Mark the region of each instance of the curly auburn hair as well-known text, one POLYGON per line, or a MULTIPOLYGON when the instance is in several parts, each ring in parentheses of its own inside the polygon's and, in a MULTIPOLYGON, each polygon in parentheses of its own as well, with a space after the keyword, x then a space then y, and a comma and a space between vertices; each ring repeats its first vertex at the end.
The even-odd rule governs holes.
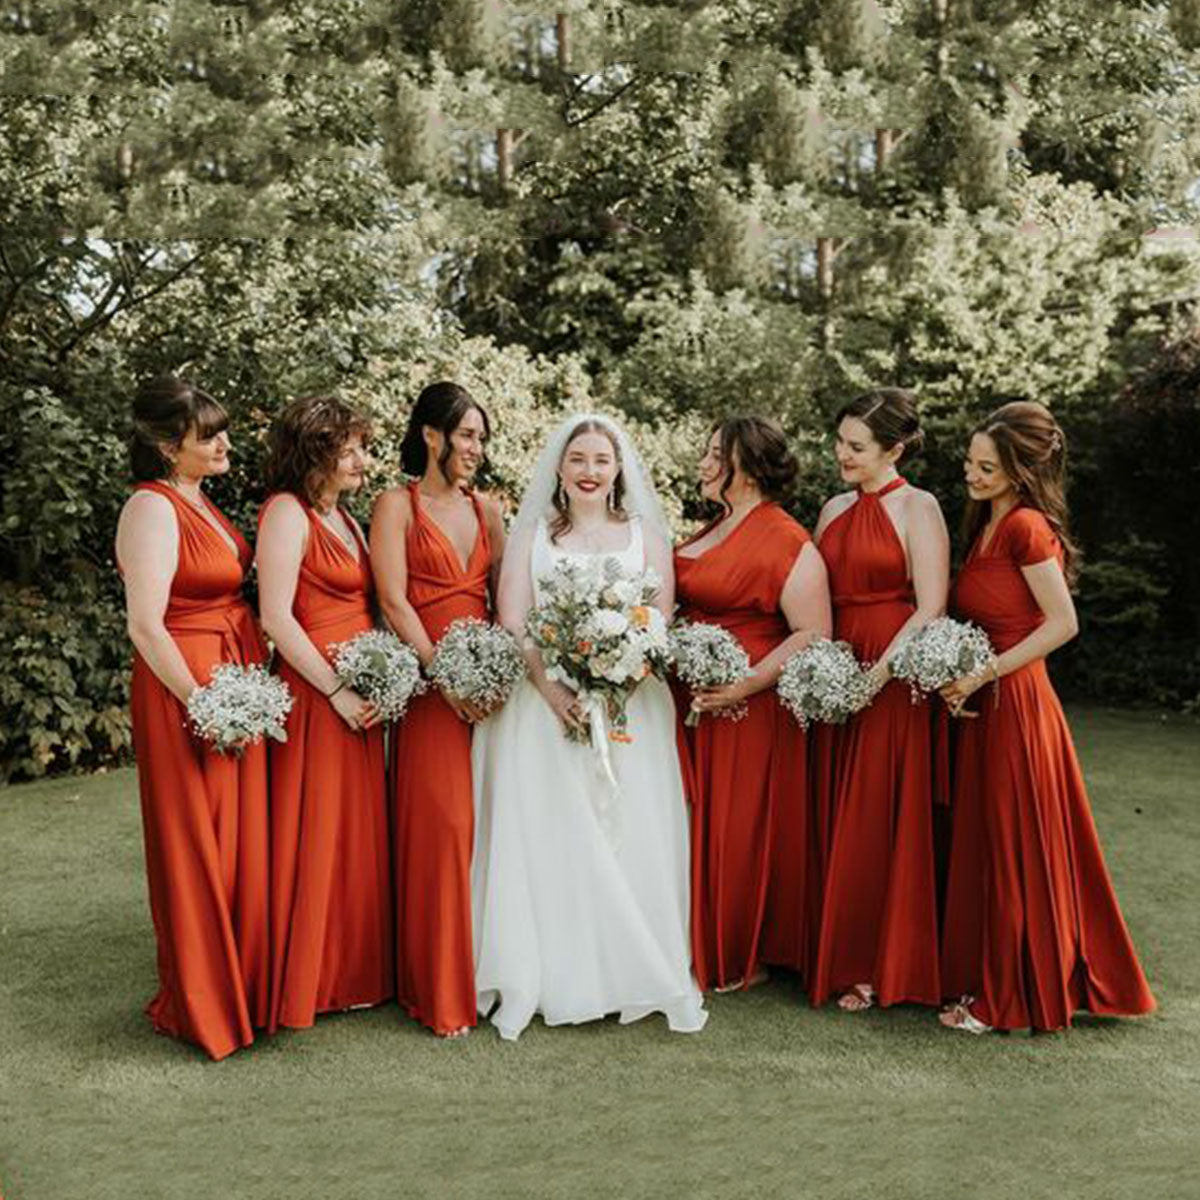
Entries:
POLYGON ((371 437, 371 425, 365 417, 345 402, 333 397, 306 397, 293 400, 278 415, 268 431, 267 439, 268 453, 263 467, 268 492, 292 492, 311 504, 315 503, 326 481, 336 469, 339 455, 351 437, 358 434, 366 445, 371 437))
MULTIPOLYGON (((1012 483, 1018 495, 1018 503, 1041 512, 1051 526, 1063 549, 1065 576, 1072 586, 1077 579, 1081 553, 1069 534, 1065 486, 1067 446, 1064 432, 1048 408, 1036 401, 1012 401, 995 410, 971 431, 971 438, 980 433, 991 438, 1001 467, 1012 483)), ((963 518, 964 546, 971 546, 987 522, 991 504, 968 499, 963 518)))
POLYGON ((721 460, 724 467, 724 476, 720 491, 721 503, 728 511, 727 492, 733 481, 735 471, 739 468, 767 499, 778 502, 785 501, 792 495, 799 472, 799 463, 789 449, 783 429, 773 420, 753 415, 739 415, 714 424, 709 435, 718 434, 721 460))

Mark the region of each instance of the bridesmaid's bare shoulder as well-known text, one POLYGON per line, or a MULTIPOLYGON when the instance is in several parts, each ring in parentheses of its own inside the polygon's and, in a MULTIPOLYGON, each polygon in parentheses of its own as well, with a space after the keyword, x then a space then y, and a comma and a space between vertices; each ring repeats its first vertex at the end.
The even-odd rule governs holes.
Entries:
POLYGON ((404 527, 408 524, 412 511, 412 503, 408 487, 403 484, 382 491, 375 499, 371 514, 371 525, 374 526, 378 523, 397 523, 404 527))
POLYGON ((821 510, 814 531, 814 537, 819 538, 830 523, 852 506, 857 497, 857 492, 852 490, 837 494, 826 501, 821 510))
POLYGON ((119 519, 120 523, 127 525, 131 522, 150 525, 172 521, 174 514, 174 507, 170 499, 161 493, 148 488, 139 488, 129 496, 122 507, 119 519))
POLYGON ((901 493, 906 510, 910 513, 932 516, 941 514, 941 506, 936 496, 928 491, 910 485, 901 493))

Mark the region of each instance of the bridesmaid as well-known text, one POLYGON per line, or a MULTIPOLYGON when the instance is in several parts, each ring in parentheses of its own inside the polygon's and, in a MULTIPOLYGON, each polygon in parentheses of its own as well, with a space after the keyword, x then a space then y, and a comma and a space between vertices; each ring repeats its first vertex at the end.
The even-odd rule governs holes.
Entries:
POLYGON ((691 705, 705 717, 684 732, 685 770, 692 795, 692 917, 694 970, 702 989, 730 990, 748 987, 766 977, 761 964, 778 964, 803 972, 809 962, 813 892, 805 735, 780 704, 773 689, 786 658, 817 636, 829 636, 831 617, 825 567, 807 533, 778 503, 790 492, 798 467, 775 423, 751 416, 728 419, 713 429, 699 470, 702 497, 722 508, 719 517, 675 550, 676 587, 682 618, 721 625, 738 639, 750 657, 754 675, 736 684, 697 693, 691 705), (745 702, 749 712, 737 722, 719 717, 718 710, 745 702))
POLYGON ((942 955, 944 991, 963 998, 941 1015, 944 1025, 972 1033, 1019 1028, 1054 1030, 1069 1027, 1077 1009, 1108 1015, 1146 1014, 1156 1007, 1126 929, 1107 873, 1070 733, 1046 669, 1045 656, 1072 638, 1078 626, 1068 585, 1077 555, 1068 534, 1064 492, 1065 438, 1048 410, 1036 402, 1014 402, 997 409, 972 435, 965 466, 969 502, 964 524, 970 551, 954 585, 955 614, 983 626, 999 656, 986 671, 952 682, 941 692, 953 713, 966 717, 958 739, 954 795, 954 826, 942 955), (972 693, 990 682, 975 711, 963 710, 972 693))
POLYGON ((230 470, 228 419, 220 404, 188 381, 167 375, 143 384, 133 404, 132 469, 138 485, 120 513, 115 552, 125 588, 129 634, 134 646, 131 706, 143 821, 150 905, 157 942, 159 989, 146 1010, 156 1030, 193 1042, 217 1060, 250 1043, 267 1018, 268 939, 267 750, 262 744, 247 747, 241 757, 216 754, 189 733, 185 707, 192 690, 208 682, 214 667, 225 662, 252 664, 266 660, 266 648, 241 588, 252 555, 246 541, 204 495, 202 481, 230 470))
POLYGON ((279 654, 279 671, 295 697, 284 743, 271 744, 271 993, 268 1029, 311 1027, 317 1013, 378 1004, 394 995, 391 894, 383 735, 371 704, 339 681, 330 663, 329 647, 372 628, 372 574, 364 536, 342 502, 363 484, 368 423, 337 398, 297 399, 283 410, 269 432, 265 476, 270 496, 260 515, 257 558, 261 619, 279 654))
MULTIPOLYGON (((460 1036, 477 1024, 470 887, 474 813, 470 760, 471 722, 486 715, 452 695, 434 690, 416 698, 392 735, 390 781, 397 897, 396 952, 397 998, 411 1015, 441 1036, 460 1036)), ((447 381, 426 386, 417 400, 401 448, 402 467, 415 480, 381 494, 374 508, 370 536, 381 605, 390 624, 416 651, 424 667, 430 666, 436 642, 455 619, 489 617, 489 579, 494 580, 503 547, 503 526, 499 506, 471 490, 472 480, 483 463, 490 427, 486 413, 463 387, 447 381)))
POLYGON ((900 640, 944 611, 948 586, 948 535, 936 498, 909 485, 897 472, 897 463, 923 442, 913 396, 903 389, 885 388, 857 397, 839 411, 835 451, 842 478, 856 488, 825 503, 815 533, 831 579, 836 637, 850 642, 859 660, 872 663, 873 701, 823 745, 836 759, 815 773, 833 781, 833 825, 811 1001, 818 1006, 837 992, 839 1008, 853 1012, 903 1002, 939 1004, 938 941, 933 827, 932 717, 929 703, 912 703, 907 685, 891 679, 886 659, 900 640))

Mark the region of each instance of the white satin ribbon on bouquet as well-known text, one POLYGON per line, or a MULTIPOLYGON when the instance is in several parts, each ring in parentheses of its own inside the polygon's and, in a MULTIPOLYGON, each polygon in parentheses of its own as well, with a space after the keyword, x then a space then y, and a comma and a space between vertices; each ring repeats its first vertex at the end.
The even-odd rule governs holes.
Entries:
POLYGON ((620 788, 613 768, 607 706, 602 696, 592 693, 579 693, 579 702, 589 727, 591 745, 602 787, 593 792, 592 805, 600 825, 607 839, 615 849, 619 842, 620 835, 617 806, 620 796, 620 788))

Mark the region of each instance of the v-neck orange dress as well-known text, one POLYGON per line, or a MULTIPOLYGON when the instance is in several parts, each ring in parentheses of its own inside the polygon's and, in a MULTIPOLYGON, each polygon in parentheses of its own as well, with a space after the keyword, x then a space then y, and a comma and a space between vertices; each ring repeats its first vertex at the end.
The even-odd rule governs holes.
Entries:
MULTIPOLYGON (((311 1026, 318 1013, 379 1004, 394 995, 392 900, 383 729, 351 731, 324 695, 281 658, 277 668, 295 698, 287 725, 288 741, 270 745, 271 851, 271 996, 269 1028, 311 1026)), ((305 501, 299 500, 309 520, 309 533, 293 603, 293 614, 320 653, 330 661, 332 647, 372 628, 373 583, 367 547, 359 536, 357 559, 305 501)), ((274 497, 262 509, 261 517, 278 498, 274 497)))
MULTIPOLYGON (((415 698, 393 735, 389 783, 392 810, 396 906, 396 971, 398 1000, 413 1017, 440 1034, 475 1025, 477 1021, 470 882, 474 819, 471 761, 472 726, 460 718, 435 689, 415 698)), ((479 531, 465 568, 452 544, 424 510, 416 482, 408 485, 412 512, 406 539, 407 596, 435 645, 454 620, 471 617, 488 620, 491 553, 484 514, 478 498, 471 495, 479 531)))
MULTIPOLYGON (((908 1001, 933 1005, 941 1001, 933 824, 933 719, 928 701, 913 702, 908 685, 893 679, 877 694, 870 706, 850 719, 828 743, 832 751, 833 816, 815 971, 809 998, 815 1006, 855 984, 872 984, 882 1006, 908 1001)), ((900 477, 874 493, 860 492, 855 502, 827 526, 818 545, 829 571, 836 638, 848 641, 861 662, 875 662, 916 608, 904 548, 881 500, 906 482, 900 477)))
MULTIPOLYGON (((1068 1027, 1076 1010, 1108 1015, 1136 1015, 1153 1011, 1155 1004, 1122 917, 1105 864, 1069 729, 1042 658, 977 691, 970 704, 979 717, 959 722, 956 751, 952 842, 942 954, 944 989, 948 996, 973 995, 972 1014, 992 1027, 1052 1030, 1068 1027)), ((1021 642, 1045 619, 1022 573, 1022 567, 1062 558, 1060 545, 1043 513, 1021 506, 1005 514, 987 546, 974 545, 958 575, 951 600, 955 614, 982 626, 999 654, 1021 642)))
MULTIPOLYGON (((267 747, 251 745, 238 757, 214 753, 190 731, 185 706, 166 688, 136 651, 132 671, 131 712, 140 790, 150 907, 156 936, 159 988, 146 1010, 157 1030, 195 1043, 216 1060, 250 1044, 267 1019, 269 963, 268 919, 267 747)), ((252 555, 246 540, 212 504, 206 505, 236 546, 236 553, 206 518, 163 482, 148 482, 136 489, 167 497, 175 511, 179 532, 178 561, 164 622, 199 685, 206 684, 219 663, 256 664, 266 661, 266 648, 253 613, 240 592, 252 555)))
MULTIPOLYGON (((682 724, 688 705, 680 704, 684 772, 691 808, 693 969, 702 989, 749 982, 762 963, 786 966, 803 973, 811 957, 813 882, 805 734, 782 706, 773 687, 748 698, 746 717, 736 720, 705 714, 693 728, 682 724)), ((722 626, 737 638, 754 664, 771 652, 790 634, 780 603, 783 586, 810 535, 777 504, 766 502, 753 509, 724 540, 696 557, 675 553, 676 593, 683 619, 722 626)))

